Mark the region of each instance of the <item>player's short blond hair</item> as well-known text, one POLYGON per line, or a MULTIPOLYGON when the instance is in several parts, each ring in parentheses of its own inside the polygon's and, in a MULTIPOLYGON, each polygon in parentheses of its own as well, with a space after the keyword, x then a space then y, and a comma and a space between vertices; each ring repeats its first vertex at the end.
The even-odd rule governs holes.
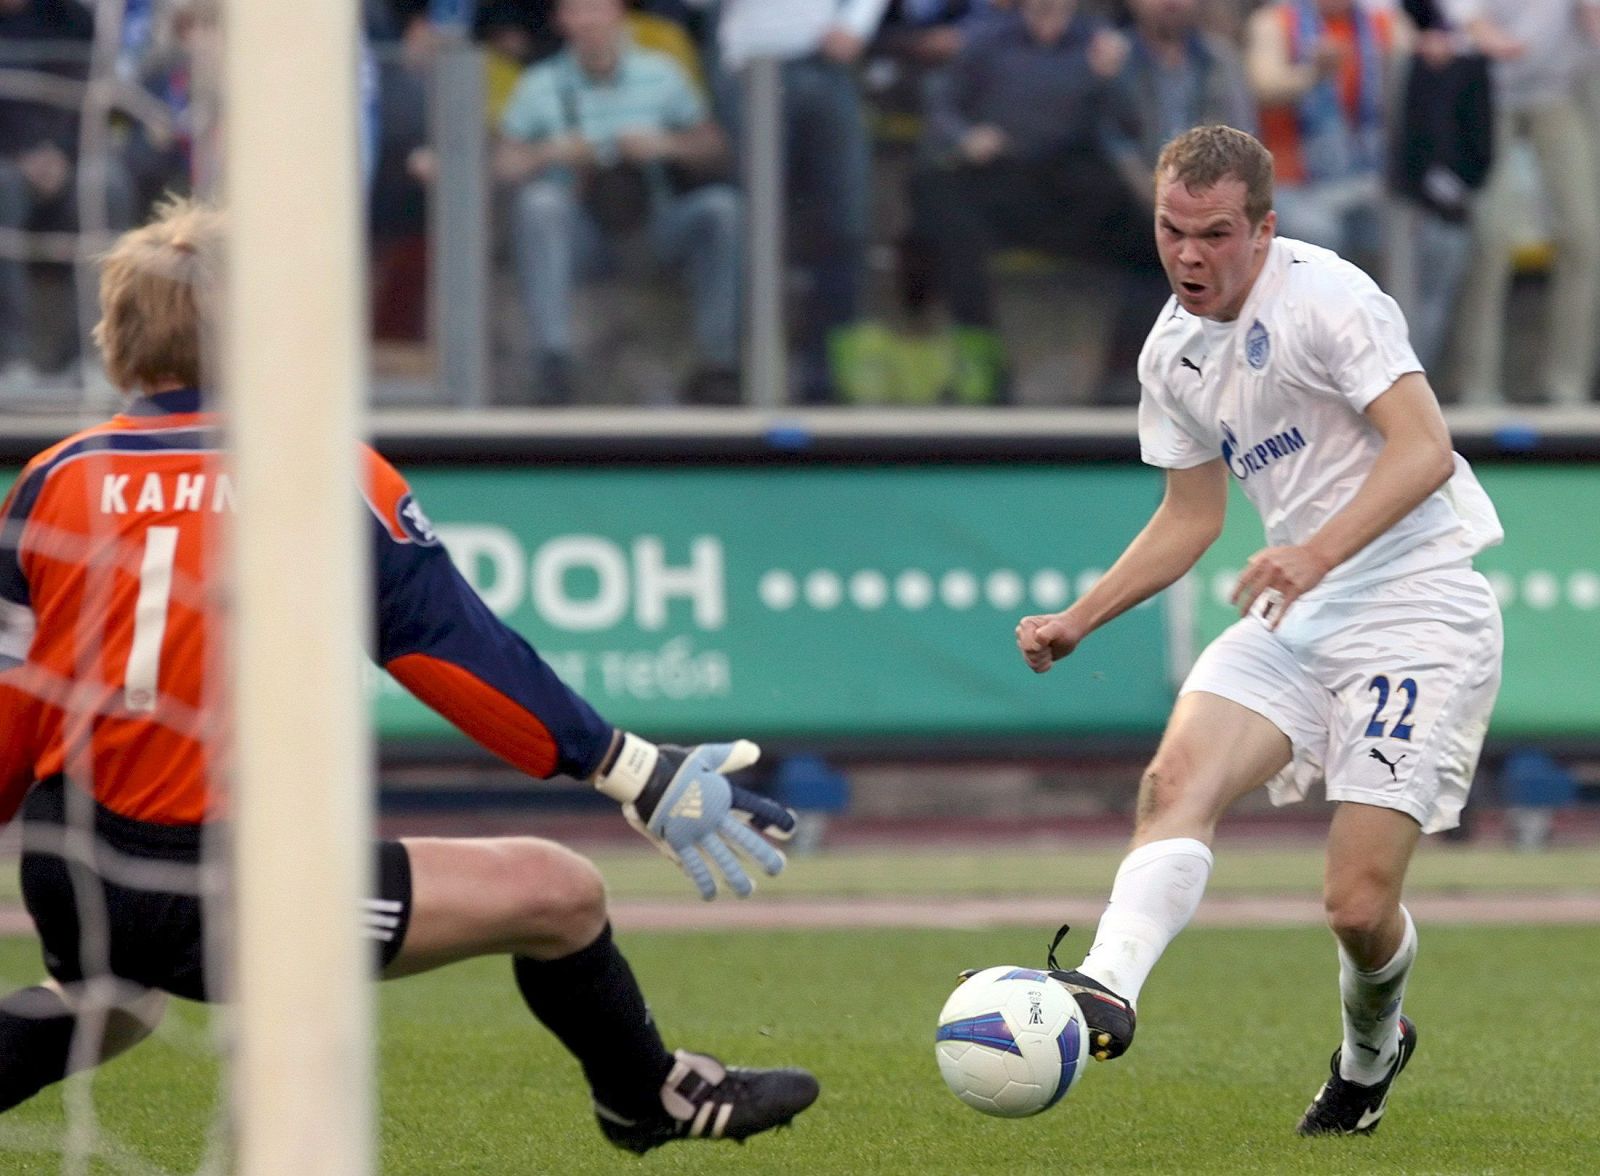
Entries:
POLYGON ((152 222, 123 234, 102 258, 99 289, 101 317, 93 332, 111 381, 127 392, 175 382, 200 387, 205 352, 215 341, 214 329, 220 320, 223 224, 220 212, 194 200, 172 198, 161 203, 152 222))
POLYGON ((1246 132, 1224 125, 1202 125, 1184 132, 1167 143, 1158 159, 1155 172, 1158 181, 1164 178, 1183 185, 1192 192, 1209 188, 1226 179, 1236 179, 1246 187, 1245 212, 1252 225, 1259 224, 1273 206, 1274 158, 1261 142, 1246 132))

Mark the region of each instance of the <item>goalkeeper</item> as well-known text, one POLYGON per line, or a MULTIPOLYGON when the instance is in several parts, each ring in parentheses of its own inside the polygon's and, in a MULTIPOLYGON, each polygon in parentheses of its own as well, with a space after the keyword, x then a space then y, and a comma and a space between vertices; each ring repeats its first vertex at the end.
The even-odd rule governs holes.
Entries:
MULTIPOLYGON (((217 418, 204 411, 200 357, 213 338, 222 218, 202 206, 179 202, 119 240, 102 263, 99 342, 109 374, 130 396, 126 411, 47 450, 27 465, 0 512, 0 733, 0 821, 23 814, 23 896, 41 938, 50 980, 0 1000, 0 1110, 20 1103, 82 1062, 104 1060, 150 1033, 169 994, 195 1000, 225 999, 230 987, 207 952, 205 926, 222 912, 200 853, 227 806, 214 782, 225 756, 217 570, 232 494, 217 418), (117 992, 109 1017, 89 1016, 89 988, 117 992), (80 1027, 99 1026, 92 1049, 73 1041, 80 1027), (63 834, 93 824, 92 842, 63 834)), ((374 887, 361 919, 383 978, 405 976, 478 955, 511 954, 515 981, 528 1007, 583 1065, 602 1132, 615 1145, 640 1152, 677 1138, 741 1138, 787 1122, 816 1098, 817 1082, 802 1069, 743 1070, 663 1044, 629 966, 613 942, 602 878, 587 859, 547 839, 409 838, 375 845, 374 887)), ((455 568, 396 470, 365 450, 363 487, 374 554, 376 660, 409 690, 491 751, 530 775, 584 778, 621 805, 630 822, 680 864, 707 900, 717 893, 717 874, 741 897, 754 888, 735 850, 774 875, 785 861, 766 838, 788 836, 794 815, 726 779, 759 755, 748 741, 686 749, 658 746, 608 724, 485 606, 455 568)))

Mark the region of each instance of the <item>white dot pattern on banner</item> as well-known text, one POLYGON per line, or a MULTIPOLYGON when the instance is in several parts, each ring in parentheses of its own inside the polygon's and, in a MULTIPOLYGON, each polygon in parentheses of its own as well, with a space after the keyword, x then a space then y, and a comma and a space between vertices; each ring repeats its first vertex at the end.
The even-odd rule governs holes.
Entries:
POLYGON ((1218 603, 1226 606, 1231 605, 1231 598, 1240 573, 1234 569, 1230 569, 1213 574, 1211 588, 1213 599, 1218 603))
POLYGON ((804 586, 805 599, 814 609, 825 611, 833 609, 841 602, 843 595, 843 587, 838 575, 829 570, 816 570, 807 575, 804 586))
POLYGON ((928 574, 920 570, 913 569, 901 573, 896 579, 895 588, 896 599, 902 607, 911 610, 919 610, 927 607, 933 600, 933 582, 928 574))
POLYGON ((758 597, 767 608, 774 611, 784 611, 792 607, 798 599, 798 589, 794 577, 786 571, 774 569, 763 574, 758 583, 758 597))
POLYGON ((1024 584, 1020 574, 1008 569, 993 571, 985 580, 985 594, 992 607, 1003 610, 1013 610, 1019 607, 1024 595, 1024 584))
POLYGON ((1030 590, 1033 601, 1037 607, 1045 609, 1058 609, 1066 604, 1069 597, 1069 586, 1066 576, 1058 570, 1046 569, 1035 573, 1031 579, 1030 590))
MULTIPOLYGON (((815 569, 800 575, 787 569, 772 568, 763 573, 757 583, 757 597, 769 611, 787 611, 802 601, 817 611, 830 611, 847 600, 861 611, 877 611, 892 603, 907 611, 921 611, 938 601, 951 610, 964 611, 987 602, 992 608, 1008 613, 1026 605, 1030 592, 1034 606, 1051 609, 1060 608, 1071 597, 1071 579, 1059 569, 1042 569, 1026 579, 1015 569, 999 569, 982 578, 969 569, 950 569, 936 580, 928 571, 916 568, 906 569, 893 576, 877 569, 861 569, 845 577, 829 569, 815 569)), ((1086 587, 1102 574, 1096 570, 1083 573, 1079 579, 1086 587)))
POLYGON ((1501 607, 1507 606, 1514 601, 1516 593, 1516 587, 1514 579, 1510 574, 1500 571, 1489 571, 1484 574, 1501 607))
POLYGON ((1523 598, 1529 607, 1542 611, 1550 609, 1560 602, 1561 592, 1559 583, 1555 576, 1547 572, 1535 572, 1529 574, 1524 580, 1522 588, 1523 598))
POLYGON ((977 579, 971 572, 964 570, 953 570, 945 574, 941 581, 940 590, 941 598, 947 607, 956 610, 970 609, 979 599, 979 588, 977 579))
MULTIPOLYGON (((1576 609, 1588 611, 1600 608, 1600 573, 1592 569, 1581 569, 1569 574, 1564 583, 1556 572, 1537 568, 1519 577, 1503 570, 1495 569, 1483 573, 1501 608, 1519 606, 1538 611, 1548 611, 1565 604, 1576 609)), ((1213 574, 1210 588, 1214 602, 1228 607, 1231 591, 1239 573, 1234 569, 1213 574)))
POLYGON ((862 610, 871 611, 881 608, 888 601, 889 591, 887 578, 880 572, 872 570, 865 570, 854 573, 849 582, 849 594, 853 603, 862 610))
POLYGON ((1574 607, 1584 610, 1593 610, 1600 606, 1600 574, 1587 570, 1573 573, 1568 580, 1567 592, 1570 600, 1574 607))
MULTIPOLYGON (((1070 578, 1058 569, 1041 569, 1025 580, 1015 569, 998 569, 982 579, 968 568, 946 571, 937 581, 924 569, 910 568, 897 573, 891 582, 886 572, 867 568, 852 573, 847 581, 830 569, 813 569, 800 581, 786 569, 768 569, 758 580, 757 595, 763 605, 773 611, 787 611, 802 599, 812 608, 823 612, 837 608, 846 598, 862 611, 877 611, 893 601, 906 611, 921 611, 939 599, 947 608, 964 612, 985 601, 995 610, 1010 611, 1023 605, 1028 596, 1038 609, 1060 609, 1072 595, 1084 595, 1104 574, 1103 569, 1086 569, 1070 578)), ((1498 568, 1484 574, 1502 609, 1518 605, 1542 613, 1565 605, 1585 612, 1600 609, 1600 571, 1584 568, 1562 575, 1546 569, 1533 569, 1519 577, 1498 568)), ((1239 569, 1224 569, 1212 574, 1208 587, 1215 604, 1229 608, 1239 569)))

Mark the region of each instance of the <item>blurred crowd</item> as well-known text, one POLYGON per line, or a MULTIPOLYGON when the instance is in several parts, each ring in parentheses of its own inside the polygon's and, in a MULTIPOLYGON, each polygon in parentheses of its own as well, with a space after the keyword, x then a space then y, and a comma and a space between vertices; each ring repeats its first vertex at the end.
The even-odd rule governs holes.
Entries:
MULTIPOLYGON (((635 398, 696 405, 740 402, 748 196, 740 177, 747 63, 779 62, 786 190, 790 400, 801 403, 1131 403, 1136 350, 1167 293, 1152 241, 1152 166, 1164 141, 1195 123, 1224 122, 1257 132, 1276 157, 1278 232, 1335 249, 1382 280, 1405 309, 1419 355, 1453 401, 1587 405, 1595 399, 1600 312, 1600 0, 479 0, 363 0, 364 96, 372 261, 372 333, 383 355, 429 344, 430 198, 443 183, 429 103, 439 54, 467 38, 482 60, 496 318, 494 402, 551 405, 630 399, 616 384, 618 339, 644 339, 671 371, 670 385, 635 398), (595 327, 621 312, 637 320, 622 336, 595 327)), ((67 368, 91 375, 71 273, 87 242, 136 222, 164 191, 208 190, 214 177, 217 0, 129 0, 114 38, 93 24, 107 6, 78 0, 0 0, 0 407, 67 368)))

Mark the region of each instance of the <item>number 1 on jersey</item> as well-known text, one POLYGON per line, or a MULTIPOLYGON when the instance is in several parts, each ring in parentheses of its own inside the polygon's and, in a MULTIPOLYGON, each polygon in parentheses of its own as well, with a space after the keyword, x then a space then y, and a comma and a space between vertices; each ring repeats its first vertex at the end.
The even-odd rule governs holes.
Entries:
POLYGON ((153 526, 148 528, 140 572, 132 641, 124 677, 124 705, 127 710, 137 712, 152 712, 156 709, 161 650, 166 628, 179 528, 172 526, 153 526))

